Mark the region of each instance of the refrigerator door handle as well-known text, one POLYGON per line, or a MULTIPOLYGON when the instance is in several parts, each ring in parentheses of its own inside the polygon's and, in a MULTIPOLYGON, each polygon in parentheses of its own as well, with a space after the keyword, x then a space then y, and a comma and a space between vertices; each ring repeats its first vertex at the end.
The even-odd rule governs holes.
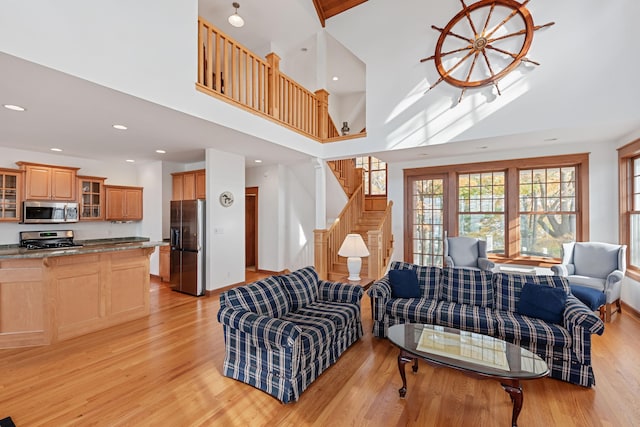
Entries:
POLYGON ((172 228, 171 231, 171 246, 174 247, 179 247, 181 246, 180 237, 180 230, 177 228, 172 228))

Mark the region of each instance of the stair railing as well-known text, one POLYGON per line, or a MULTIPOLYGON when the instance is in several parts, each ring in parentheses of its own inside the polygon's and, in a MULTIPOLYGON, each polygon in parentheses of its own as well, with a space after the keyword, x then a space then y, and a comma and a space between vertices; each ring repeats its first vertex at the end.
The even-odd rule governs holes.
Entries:
POLYGON ((368 261, 368 278, 378 279, 384 276, 386 269, 393 247, 392 222, 392 209, 393 203, 391 200, 387 205, 384 215, 376 229, 368 231, 368 246, 370 254, 368 261))
POLYGON ((314 263, 320 279, 327 279, 330 266, 339 263, 339 258, 338 253, 339 249, 347 235, 353 230, 364 208, 364 187, 361 181, 360 186, 356 189, 332 226, 327 230, 314 230, 315 247, 314 256, 314 263))
POLYGON ((351 158, 352 159, 346 159, 331 161, 328 162, 332 171, 333 171, 338 180, 341 184, 347 196, 350 197, 363 182, 363 169, 356 167, 355 159, 351 158))

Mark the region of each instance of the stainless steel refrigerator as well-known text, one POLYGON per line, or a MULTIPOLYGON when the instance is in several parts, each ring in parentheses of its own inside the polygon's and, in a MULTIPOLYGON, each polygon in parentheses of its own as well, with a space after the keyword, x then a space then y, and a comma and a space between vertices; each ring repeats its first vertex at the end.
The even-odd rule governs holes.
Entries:
POLYGON ((205 290, 205 274, 206 270, 205 255, 205 200, 185 200, 183 201, 171 201, 170 221, 171 257, 170 279, 173 289, 177 291, 197 296, 203 295, 205 290))

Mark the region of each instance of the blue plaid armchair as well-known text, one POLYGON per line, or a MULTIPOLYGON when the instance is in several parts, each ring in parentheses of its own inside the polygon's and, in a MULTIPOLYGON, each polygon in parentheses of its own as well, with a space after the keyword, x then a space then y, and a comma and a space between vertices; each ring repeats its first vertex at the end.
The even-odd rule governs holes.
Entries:
POLYGON ((364 292, 361 286, 319 280, 317 273, 313 267, 306 267, 286 275, 273 276, 257 282, 232 289, 221 294, 218 320, 223 326, 225 344, 224 375, 251 385, 275 397, 284 403, 298 400, 302 392, 325 370, 334 363, 346 349, 363 335, 360 302, 364 292))

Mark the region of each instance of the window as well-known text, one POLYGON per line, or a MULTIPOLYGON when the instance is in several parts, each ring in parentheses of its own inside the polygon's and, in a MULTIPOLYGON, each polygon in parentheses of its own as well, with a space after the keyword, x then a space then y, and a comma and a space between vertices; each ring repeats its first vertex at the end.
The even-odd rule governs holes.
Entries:
POLYGON ((636 280, 640 280, 640 139, 633 142, 619 149, 619 180, 620 184, 619 189, 620 216, 619 223, 619 232, 620 244, 627 244, 627 275, 636 280))
POLYGON ((562 256, 562 243, 576 241, 576 166, 536 169, 520 169, 519 174, 519 204, 520 226, 520 253, 524 255, 559 258, 562 256))
POLYGON ((364 172, 364 185, 365 195, 380 196, 387 196, 387 164, 384 162, 374 157, 358 157, 356 160, 356 168, 362 168, 364 172))
POLYGON ((478 238, 487 242, 487 252, 504 254, 505 216, 505 174, 502 170, 494 172, 472 173, 459 174, 458 179, 458 235, 478 238))
MULTIPOLYGON (((491 257, 499 263, 517 259, 518 263, 535 265, 560 261, 562 244, 569 241, 585 241, 589 238, 588 215, 588 197, 580 197, 588 194, 588 154, 571 155, 445 166, 405 170, 405 260, 421 264, 442 265, 438 257, 442 257, 441 246, 445 231, 451 236, 469 236, 485 240, 491 257), (442 190, 436 206, 435 178, 442 180, 442 190)), ((637 162, 637 202, 640 210, 640 159, 637 162)), ((640 213, 639 209, 636 225, 640 233, 640 213)), ((640 268, 640 238, 638 258, 640 268)))

